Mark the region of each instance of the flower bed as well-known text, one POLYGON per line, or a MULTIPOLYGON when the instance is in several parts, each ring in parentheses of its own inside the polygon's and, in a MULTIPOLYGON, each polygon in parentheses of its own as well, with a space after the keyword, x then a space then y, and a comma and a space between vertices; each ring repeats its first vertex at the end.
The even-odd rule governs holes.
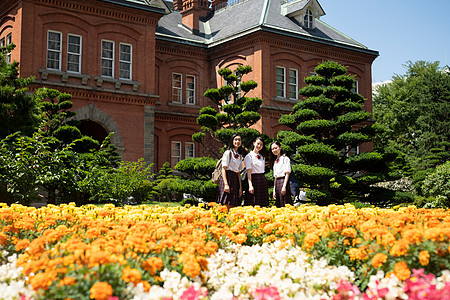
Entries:
POLYGON ((112 205, 78 207, 71 204, 37 209, 16 205, 0 207, 0 244, 2 248, 0 272, 0 287, 5 293, 0 299, 230 299, 404 299, 428 299, 432 293, 442 299, 450 298, 450 263, 448 259, 450 248, 450 212, 442 209, 400 208, 396 210, 375 208, 357 209, 350 205, 321 207, 309 206, 278 208, 239 207, 227 212, 226 207, 213 205, 208 209, 197 207, 150 207, 144 206, 117 208, 112 205))

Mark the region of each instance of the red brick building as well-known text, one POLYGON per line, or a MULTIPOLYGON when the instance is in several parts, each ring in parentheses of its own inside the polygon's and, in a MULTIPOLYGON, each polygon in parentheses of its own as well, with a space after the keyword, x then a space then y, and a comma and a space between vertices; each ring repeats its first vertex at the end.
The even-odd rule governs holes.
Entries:
MULTIPOLYGON (((275 0, 231 0, 227 3, 222 0, 176 0, 172 3, 154 0, 3 0, 0 9, 0 41, 2 45, 12 43, 17 44, 9 59, 20 62, 20 77, 35 76, 35 87, 44 86, 72 94, 76 119, 82 121, 82 131, 99 139, 114 131, 113 140, 124 160, 136 160, 143 157, 146 162, 154 162, 157 170, 167 161, 174 163, 187 157, 205 155, 202 149, 191 140, 191 135, 199 130, 196 120, 200 108, 213 104, 202 94, 209 88, 222 85, 216 74, 218 69, 226 67, 233 69, 240 64, 252 66, 253 71, 245 80, 254 79, 259 85, 251 94, 264 100, 261 112, 262 118, 255 127, 272 138, 281 127, 277 120, 281 114, 286 114, 298 100, 298 89, 304 86, 303 79, 313 72, 315 66, 324 60, 333 60, 345 65, 358 81, 357 89, 367 100, 364 108, 371 113, 371 64, 378 54, 322 22, 320 18, 325 13, 317 0, 295 0, 282 2, 275 0)), ((370 145, 363 145, 361 151, 370 150, 370 145)))

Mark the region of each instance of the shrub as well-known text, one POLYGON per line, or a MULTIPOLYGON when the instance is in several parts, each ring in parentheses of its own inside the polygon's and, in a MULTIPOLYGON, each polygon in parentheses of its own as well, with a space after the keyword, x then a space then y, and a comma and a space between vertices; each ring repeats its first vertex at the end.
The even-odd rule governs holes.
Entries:
POLYGON ((435 172, 432 173, 426 176, 422 186, 422 189, 425 196, 442 196, 448 199, 450 196, 450 161, 448 161, 442 165, 437 166, 435 172))

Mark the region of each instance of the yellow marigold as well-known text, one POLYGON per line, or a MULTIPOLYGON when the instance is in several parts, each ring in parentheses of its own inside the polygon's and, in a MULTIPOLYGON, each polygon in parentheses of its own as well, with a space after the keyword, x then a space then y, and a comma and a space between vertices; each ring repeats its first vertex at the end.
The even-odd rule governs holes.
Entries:
POLYGON ((405 261, 401 261, 401 262, 396 263, 394 267, 394 273, 399 280, 403 281, 409 278, 411 274, 411 272, 406 262, 405 261))
POLYGON ((378 269, 379 268, 387 261, 388 256, 386 254, 382 253, 377 253, 371 260, 371 264, 373 267, 378 269))
POLYGON ((63 279, 59 281, 59 284, 60 286, 73 285, 77 282, 76 281, 73 277, 64 277, 63 279))
POLYGON ((113 296, 113 289, 111 285, 109 283, 105 282, 97 282, 91 287, 90 292, 90 299, 103 300, 109 300, 109 298, 113 296))
POLYGON ((407 252, 409 247, 409 243, 405 240, 401 239, 401 240, 396 241, 390 250, 390 252, 389 252, 392 256, 397 257, 405 255, 407 252))
POLYGON ((347 246, 350 246, 351 244, 351 243, 348 239, 344 239, 343 244, 347 246))
POLYGON ((26 239, 22 239, 24 240, 21 240, 17 243, 15 247, 16 251, 20 251, 27 248, 30 244, 30 240, 26 239))
POLYGON ((357 230, 352 227, 348 227, 350 228, 346 228, 341 232, 342 236, 351 238, 355 238, 357 235, 357 230))
POLYGON ((329 241, 327 246, 329 247, 327 248, 333 248, 337 243, 334 241, 329 241))
POLYGON ((157 257, 151 257, 146 260, 147 261, 142 262, 142 267, 144 270, 149 272, 152 276, 156 274, 156 271, 160 271, 164 265, 163 261, 161 258, 157 257))
POLYGON ((419 253, 419 260, 421 265, 423 266, 427 266, 429 264, 429 260, 430 256, 429 252, 425 250, 424 250, 419 253))
POLYGON ((142 277, 140 271, 137 269, 129 267, 125 267, 122 271, 122 274, 121 279, 122 279, 126 282, 130 283, 130 282, 136 285, 140 282, 142 277))

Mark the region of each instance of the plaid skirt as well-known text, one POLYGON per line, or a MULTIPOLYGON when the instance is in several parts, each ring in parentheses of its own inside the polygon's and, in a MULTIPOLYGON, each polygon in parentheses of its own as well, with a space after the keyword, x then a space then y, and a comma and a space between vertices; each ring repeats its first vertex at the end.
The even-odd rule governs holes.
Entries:
POLYGON ((217 202, 224 205, 239 206, 241 205, 241 201, 239 196, 240 186, 239 177, 237 173, 232 171, 226 171, 227 181, 230 188, 230 192, 226 193, 224 190, 224 182, 222 176, 219 185, 219 190, 217 202))
POLYGON ((246 199, 245 204, 248 205, 258 205, 262 207, 267 207, 269 204, 268 185, 267 180, 264 175, 265 174, 259 173, 261 174, 253 174, 251 175, 253 187, 254 187, 254 192, 253 194, 249 193, 246 193, 246 199))
POLYGON ((278 207, 283 207, 287 204, 293 204, 289 186, 289 182, 286 187, 286 191, 285 196, 281 195, 281 190, 283 186, 285 179, 285 177, 281 177, 276 179, 275 192, 276 197, 275 198, 275 205, 278 207))

